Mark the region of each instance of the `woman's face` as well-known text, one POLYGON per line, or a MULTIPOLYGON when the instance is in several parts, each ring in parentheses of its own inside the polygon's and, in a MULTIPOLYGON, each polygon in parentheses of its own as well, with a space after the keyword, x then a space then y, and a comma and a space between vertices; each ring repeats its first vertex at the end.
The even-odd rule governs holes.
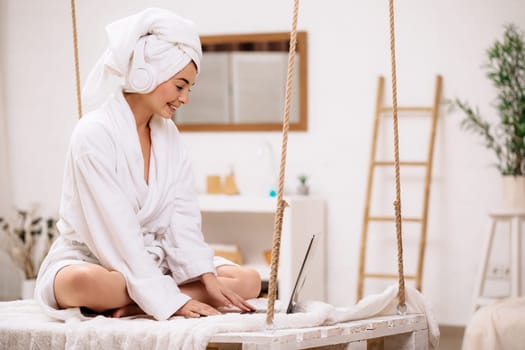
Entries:
POLYGON ((170 120, 175 114, 177 109, 183 105, 189 103, 189 95, 190 89, 194 84, 197 73, 195 63, 191 62, 188 65, 168 80, 161 84, 153 91, 149 95, 149 103, 153 113, 170 120))

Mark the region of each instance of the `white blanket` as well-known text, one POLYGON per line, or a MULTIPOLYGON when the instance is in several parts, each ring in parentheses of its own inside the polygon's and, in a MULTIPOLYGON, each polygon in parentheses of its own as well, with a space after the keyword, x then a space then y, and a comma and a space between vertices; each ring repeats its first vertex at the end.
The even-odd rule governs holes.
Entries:
MULTIPOLYGON (((218 333, 256 331, 264 331, 266 315, 262 313, 252 314, 227 314, 197 319, 185 319, 177 316, 165 321, 158 321, 147 318, 137 318, 115 319, 99 316, 87 321, 72 320, 64 322, 52 320, 43 314, 33 300, 0 303, 0 349, 18 350, 23 349, 71 349, 80 350, 113 348, 140 349, 205 349, 210 337, 218 333)), ((302 328, 325 325, 377 316, 396 314, 397 297, 397 286, 391 286, 382 293, 365 298, 357 304, 350 307, 337 307, 321 302, 314 301, 300 302, 297 306, 297 313, 292 314, 276 313, 274 319, 274 329, 302 328)), ((413 288, 407 288, 408 313, 425 314, 428 323, 430 347, 437 348, 439 339, 439 330, 431 310, 421 294, 413 288)), ((254 303, 265 303, 266 299, 256 299, 254 303)))
POLYGON ((496 303, 492 305, 481 308, 476 312, 467 326, 464 337, 462 350, 491 350, 495 349, 504 350, 520 350, 525 348, 525 297, 519 298, 509 298, 496 303))

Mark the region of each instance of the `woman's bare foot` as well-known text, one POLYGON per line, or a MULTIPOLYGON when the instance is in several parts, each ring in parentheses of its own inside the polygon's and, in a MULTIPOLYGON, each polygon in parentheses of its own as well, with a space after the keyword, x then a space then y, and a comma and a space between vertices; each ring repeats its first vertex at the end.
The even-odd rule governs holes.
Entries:
POLYGON ((109 315, 110 317, 117 318, 139 315, 143 315, 145 314, 143 310, 136 304, 130 304, 116 309, 112 311, 109 315))

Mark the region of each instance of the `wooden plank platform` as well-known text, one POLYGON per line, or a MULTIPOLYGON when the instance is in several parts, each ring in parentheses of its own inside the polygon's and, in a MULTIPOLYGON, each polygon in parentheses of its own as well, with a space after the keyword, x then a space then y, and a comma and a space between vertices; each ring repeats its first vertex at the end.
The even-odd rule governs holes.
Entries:
MULTIPOLYGON (((218 317, 187 320, 179 317, 168 321, 156 321, 151 318, 119 319, 99 317, 83 322, 67 322, 53 321, 44 315, 34 300, 0 302, 0 349, 23 350, 36 348, 44 350, 61 349, 84 349, 88 350, 122 348, 122 344, 133 344, 136 349, 176 349, 205 348, 219 350, 240 349, 244 350, 323 349, 369 350, 429 350, 429 338, 436 346, 438 340, 434 323, 430 322, 432 332, 429 332, 427 318, 423 313, 400 316, 396 315, 376 317, 344 322, 327 326, 307 326, 318 325, 323 321, 316 316, 322 315, 323 320, 327 321, 328 314, 318 313, 322 308, 312 308, 309 313, 288 315, 276 313, 276 330, 264 330, 264 314, 228 314, 218 317), (216 333, 221 329, 228 333, 216 333), (260 331, 246 331, 256 329, 260 331)), ((347 309, 333 309, 330 314, 338 319, 350 319, 347 309)), ((353 317, 359 317, 356 312, 353 317)))
POLYGON ((295 349, 331 349, 366 350, 369 341, 377 340, 375 349, 392 350, 428 350, 428 330, 425 315, 413 314, 402 316, 386 316, 342 323, 330 326, 315 327, 299 329, 288 329, 258 332, 224 333, 213 336, 208 345, 208 349, 229 350, 237 349, 248 350, 254 350, 267 349, 272 350, 295 349))

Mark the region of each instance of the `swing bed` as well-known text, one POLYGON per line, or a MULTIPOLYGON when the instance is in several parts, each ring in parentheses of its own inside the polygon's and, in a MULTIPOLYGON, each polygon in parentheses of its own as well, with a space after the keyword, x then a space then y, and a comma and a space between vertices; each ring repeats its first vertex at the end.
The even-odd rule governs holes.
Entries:
MULTIPOLYGON (((99 316, 87 321, 72 320, 64 322, 53 320, 44 315, 33 300, 24 300, 0 303, 0 349, 104 349, 115 348, 138 349, 212 349, 343 349, 356 350, 371 349, 400 350, 437 348, 439 332, 430 309, 419 292, 412 288, 405 288, 403 269, 397 116, 397 104, 393 0, 389 0, 390 38, 393 107, 394 147, 396 186, 396 199, 394 203, 398 257, 398 284, 390 287, 380 294, 368 296, 355 305, 343 308, 316 301, 298 302, 291 314, 287 314, 276 297, 282 223, 284 211, 287 205, 283 198, 292 81, 294 66, 299 0, 294 0, 292 27, 290 34, 290 42, 282 138, 282 147, 272 250, 271 267, 268 298, 251 300, 256 303, 262 303, 266 313, 244 314, 233 313, 197 319, 172 318, 166 321, 156 321, 149 318, 139 317, 116 319, 99 316)), ((75 0, 71 0, 78 114, 82 116, 75 6, 75 0)))

